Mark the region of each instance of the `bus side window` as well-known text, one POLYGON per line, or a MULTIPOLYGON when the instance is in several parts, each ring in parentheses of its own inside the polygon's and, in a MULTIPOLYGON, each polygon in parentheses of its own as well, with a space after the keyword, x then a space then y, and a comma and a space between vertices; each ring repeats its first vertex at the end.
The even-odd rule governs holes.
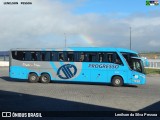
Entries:
POLYGON ((80 53, 78 52, 73 52, 74 56, 74 62, 80 62, 80 53))
POLYGON ((37 52, 35 53, 37 61, 41 61, 41 57, 40 52, 37 52))
POLYGON ((118 54, 116 54, 115 63, 120 65, 124 65, 123 64, 118 54))
POLYGON ((50 55, 50 60, 53 61, 54 61, 55 56, 54 52, 51 52, 50 55))
POLYGON ((25 54, 26 53, 22 51, 20 52, 19 53, 19 58, 18 59, 22 61, 24 61, 25 54))
POLYGON ((89 62, 98 62, 98 53, 92 52, 94 53, 89 53, 89 62))
POLYGON ((116 57, 116 53, 112 52, 105 52, 103 53, 99 53, 99 61, 101 62, 105 62, 114 63, 116 57))
POLYGON ((98 62, 98 53, 94 52, 87 52, 89 53, 84 53, 84 61, 87 62, 98 62))
POLYGON ((89 61, 88 54, 86 53, 84 53, 84 60, 82 61, 87 62, 89 61))
POLYGON ((107 53, 101 53, 101 62, 108 62, 108 57, 107 53))
POLYGON ((31 60, 33 61, 37 61, 37 58, 35 52, 31 52, 31 60))
POLYGON ((67 55, 67 61, 69 61, 73 62, 74 60, 74 56, 73 52, 68 52, 67 55))
POLYGON ((28 50, 26 53, 25 51, 25 61, 31 61, 31 54, 28 50))
POLYGON ((74 57, 75 57, 74 61, 77 62, 83 62, 84 58, 84 53, 82 52, 74 52, 74 57))
POLYGON ((79 52, 78 55, 78 62, 83 62, 85 57, 85 56, 83 52, 79 52))
POLYGON ((98 58, 99 62, 106 62, 106 58, 105 53, 98 53, 98 58))
POLYGON ((53 61, 59 61, 59 53, 57 52, 50 52, 50 60, 53 61))
POLYGON ((25 58, 25 52, 23 52, 23 57, 22 59, 24 62, 25 58))
POLYGON ((67 52, 63 52, 63 61, 68 61, 67 52))
POLYGON ((59 52, 59 61, 64 61, 64 57, 63 52, 59 52))
POLYGON ((54 52, 54 61, 59 61, 59 52, 54 52))
POLYGON ((43 52, 41 52, 41 61, 44 61, 45 59, 45 53, 43 52))
POLYGON ((58 61, 58 52, 51 52, 50 56, 51 54, 50 60, 53 61, 58 61))
POLYGON ((108 62, 113 63, 116 61, 116 53, 114 52, 111 52, 107 53, 108 57, 107 55, 108 59, 107 57, 108 62))
POLYGON ((12 55, 13 59, 20 60, 24 60, 24 52, 20 51, 12 51, 12 55))
POLYGON ((99 62, 102 62, 103 58, 102 53, 98 53, 99 55, 99 59, 98 57, 99 62))
POLYGON ((108 62, 112 63, 113 59, 111 58, 113 58, 113 54, 108 54, 108 62))
POLYGON ((48 52, 45 52, 45 61, 50 61, 50 52, 46 51, 48 52))

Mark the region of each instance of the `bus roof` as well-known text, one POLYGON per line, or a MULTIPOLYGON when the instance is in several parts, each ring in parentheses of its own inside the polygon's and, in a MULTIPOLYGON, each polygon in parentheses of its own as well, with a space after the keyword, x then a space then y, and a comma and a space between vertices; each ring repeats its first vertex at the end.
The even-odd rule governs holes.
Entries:
POLYGON ((128 49, 120 48, 115 48, 101 47, 70 47, 66 48, 39 48, 35 49, 34 47, 34 49, 24 48, 19 48, 11 49, 11 51, 113 51, 111 52, 116 51, 121 52, 132 53, 139 54, 136 52, 128 49))

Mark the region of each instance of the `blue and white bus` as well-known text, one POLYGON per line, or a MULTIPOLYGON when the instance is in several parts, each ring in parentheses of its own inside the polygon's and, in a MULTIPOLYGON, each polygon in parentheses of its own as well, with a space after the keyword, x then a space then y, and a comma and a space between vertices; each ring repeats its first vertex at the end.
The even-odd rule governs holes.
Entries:
POLYGON ((119 48, 107 48, 85 47, 70 47, 72 48, 56 49, 14 49, 10 50, 10 60, 9 73, 11 78, 26 79, 30 82, 34 82, 48 83, 52 81, 81 82, 110 83, 114 86, 121 86, 125 84, 145 84, 146 80, 143 63, 141 59, 136 52, 127 49, 119 48))

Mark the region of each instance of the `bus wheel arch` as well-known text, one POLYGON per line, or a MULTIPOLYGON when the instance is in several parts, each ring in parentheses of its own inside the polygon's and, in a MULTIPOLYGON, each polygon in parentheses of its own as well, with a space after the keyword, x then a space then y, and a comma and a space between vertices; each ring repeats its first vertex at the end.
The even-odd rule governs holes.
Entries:
POLYGON ((31 83, 35 83, 39 81, 39 77, 38 77, 37 73, 33 72, 30 72, 28 76, 28 81, 31 83))
POLYGON ((43 72, 42 74, 41 72, 40 81, 42 83, 50 83, 51 79, 51 77, 49 73, 45 72, 43 72))
POLYGON ((115 76, 112 76, 111 80, 111 84, 116 87, 119 87, 123 85, 124 84, 124 80, 122 76, 118 75, 113 75, 115 76))

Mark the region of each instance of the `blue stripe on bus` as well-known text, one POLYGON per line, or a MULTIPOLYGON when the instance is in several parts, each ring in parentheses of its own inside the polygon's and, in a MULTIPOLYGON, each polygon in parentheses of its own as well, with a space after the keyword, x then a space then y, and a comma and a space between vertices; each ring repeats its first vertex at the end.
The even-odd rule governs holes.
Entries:
POLYGON ((55 62, 50 62, 51 65, 54 71, 57 72, 57 68, 54 63, 55 62))

